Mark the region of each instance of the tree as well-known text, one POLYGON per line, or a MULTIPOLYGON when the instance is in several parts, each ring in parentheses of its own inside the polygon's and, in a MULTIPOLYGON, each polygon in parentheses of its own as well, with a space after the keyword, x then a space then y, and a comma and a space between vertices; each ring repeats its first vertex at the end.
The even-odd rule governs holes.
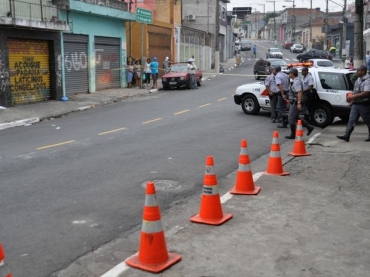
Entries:
POLYGON ((264 20, 266 23, 267 25, 267 23, 269 20, 269 19, 277 17, 279 15, 275 12, 276 13, 272 12, 271 13, 267 13, 264 19, 264 20))

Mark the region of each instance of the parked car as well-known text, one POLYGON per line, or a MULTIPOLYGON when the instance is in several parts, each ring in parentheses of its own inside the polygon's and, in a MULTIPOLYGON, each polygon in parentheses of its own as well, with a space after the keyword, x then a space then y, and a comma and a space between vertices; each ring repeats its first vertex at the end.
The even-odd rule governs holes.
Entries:
POLYGON ((241 40, 240 45, 241 43, 241 51, 250 51, 252 48, 252 43, 249 41, 245 40, 241 40))
POLYGON ((297 59, 301 62, 306 61, 310 59, 325 59, 332 60, 332 57, 328 51, 313 49, 309 49, 309 50, 303 53, 297 55, 297 59))
POLYGON ((270 69, 266 67, 267 62, 270 62, 270 67, 272 68, 275 66, 280 65, 283 72, 287 70, 287 63, 286 61, 282 59, 278 59, 270 58, 265 60, 261 58, 256 62, 254 66, 253 73, 255 77, 256 80, 259 80, 261 78, 265 78, 268 76, 267 75, 271 74, 270 69))
MULTIPOLYGON (((162 80, 163 90, 167 90, 174 87, 178 88, 182 87, 186 87, 190 90, 190 79, 187 67, 187 63, 174 63, 176 64, 172 64, 168 72, 162 76, 162 80)), ((196 82, 198 86, 202 86, 202 71, 198 69, 197 68, 195 75, 196 82)))
POLYGON ((294 43, 295 42, 289 41, 285 41, 282 46, 283 49, 290 49, 290 48, 294 43))
MULTIPOLYGON (((316 94, 316 99, 314 104, 309 112, 314 124, 323 128, 331 124, 336 116, 337 116, 343 120, 348 120, 351 108, 351 104, 348 100, 348 95, 352 93, 355 80, 357 79, 355 71, 346 69, 318 68, 309 68, 309 72, 314 80, 314 91, 316 94)), ((245 84, 238 87, 235 92, 234 99, 235 104, 240 105, 243 111, 247 114, 255 115, 261 110, 271 111, 269 94, 263 82, 253 82, 255 83, 245 84)), ((300 72, 301 68, 298 69, 300 72)))
POLYGON ((334 64, 331 60, 323 59, 310 59, 307 61, 312 63, 311 67, 318 68, 335 68, 334 64))
POLYGON ((303 53, 303 46, 299 44, 293 44, 290 48, 290 52, 295 53, 303 53))
POLYGON ((283 58, 283 54, 279 48, 269 48, 267 53, 266 54, 266 58, 278 58, 282 59, 283 58))

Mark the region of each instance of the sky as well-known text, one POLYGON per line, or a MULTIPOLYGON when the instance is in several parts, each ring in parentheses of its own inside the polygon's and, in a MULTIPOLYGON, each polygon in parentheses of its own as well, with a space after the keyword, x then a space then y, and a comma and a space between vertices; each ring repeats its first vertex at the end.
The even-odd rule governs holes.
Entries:
MULTIPOLYGON (((227 4, 227 9, 231 11, 235 7, 252 7, 253 13, 257 8, 257 11, 263 12, 265 3, 265 12, 273 12, 274 8, 274 4, 268 0, 230 0, 230 3, 227 4)), ((343 11, 343 7, 339 6, 344 4, 344 0, 328 0, 329 2, 328 8, 329 12, 343 11)), ((289 7, 293 7, 293 0, 275 0, 275 11, 279 11, 285 9, 283 6, 289 7)), ((326 11, 326 0, 312 0, 312 8, 320 7, 321 11, 326 11)), ((295 0, 295 8, 310 8, 310 0, 295 0)), ((347 0, 347 4, 354 2, 354 0, 347 0)))

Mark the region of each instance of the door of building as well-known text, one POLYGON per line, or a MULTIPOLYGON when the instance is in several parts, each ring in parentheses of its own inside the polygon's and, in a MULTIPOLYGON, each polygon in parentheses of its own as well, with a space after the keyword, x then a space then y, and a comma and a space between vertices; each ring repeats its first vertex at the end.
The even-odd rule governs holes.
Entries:
POLYGON ((50 78, 49 55, 49 42, 44 40, 18 39, 12 39, 8 38, 7 42, 9 58, 10 84, 13 102, 15 104, 23 104, 44 101, 50 99, 50 78))
POLYGON ((96 77, 95 75, 96 83, 96 90, 100 90, 114 88, 120 88, 120 38, 95 37, 95 63, 96 77))
POLYGON ((63 34, 64 46, 64 55, 65 77, 65 85, 67 94, 78 93, 88 93, 89 89, 88 70, 88 35, 63 34))

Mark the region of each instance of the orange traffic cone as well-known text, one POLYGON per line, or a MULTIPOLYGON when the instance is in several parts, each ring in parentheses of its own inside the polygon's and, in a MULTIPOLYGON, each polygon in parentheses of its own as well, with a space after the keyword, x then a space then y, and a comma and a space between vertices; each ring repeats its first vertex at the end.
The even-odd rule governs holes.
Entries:
POLYGON ((247 149, 247 141, 243 139, 242 141, 241 139, 241 149, 239 157, 239 166, 236 179, 236 184, 233 189, 230 190, 231 195, 232 194, 255 195, 259 193, 260 189, 260 187, 255 187, 254 184, 253 175, 251 170, 250 161, 247 149))
POLYGON ((204 179, 203 183, 204 185, 202 194, 200 210, 199 214, 197 214, 190 218, 190 221, 197 223, 201 223, 213 225, 220 225, 228 220, 232 218, 232 214, 223 214, 217 183, 217 178, 214 171, 214 162, 212 156, 207 156, 206 161, 206 166, 204 179))
POLYGON ((271 146, 270 156, 269 158, 268 165, 266 173, 268 174, 284 176, 291 174, 288 172, 284 172, 283 170, 282 161, 280 153, 280 147, 278 139, 278 131, 274 131, 273 136, 273 138, 271 146))
POLYGON ((181 260, 181 256, 176 254, 167 252, 167 248, 165 238, 165 236, 162 225, 159 207, 157 203, 155 186, 153 182, 147 182, 146 195, 144 208, 139 253, 126 260, 126 264, 133 267, 156 273, 160 272, 166 269, 181 260))
POLYGON ((300 120, 298 120, 294 145, 293 147, 293 151, 289 153, 290 155, 295 156, 310 156, 311 154, 306 152, 305 143, 303 136, 302 121, 300 120))
POLYGON ((12 277, 12 274, 11 274, 9 269, 5 263, 4 258, 5 260, 5 253, 3 249, 1 242, 0 244, 0 277, 12 277))

